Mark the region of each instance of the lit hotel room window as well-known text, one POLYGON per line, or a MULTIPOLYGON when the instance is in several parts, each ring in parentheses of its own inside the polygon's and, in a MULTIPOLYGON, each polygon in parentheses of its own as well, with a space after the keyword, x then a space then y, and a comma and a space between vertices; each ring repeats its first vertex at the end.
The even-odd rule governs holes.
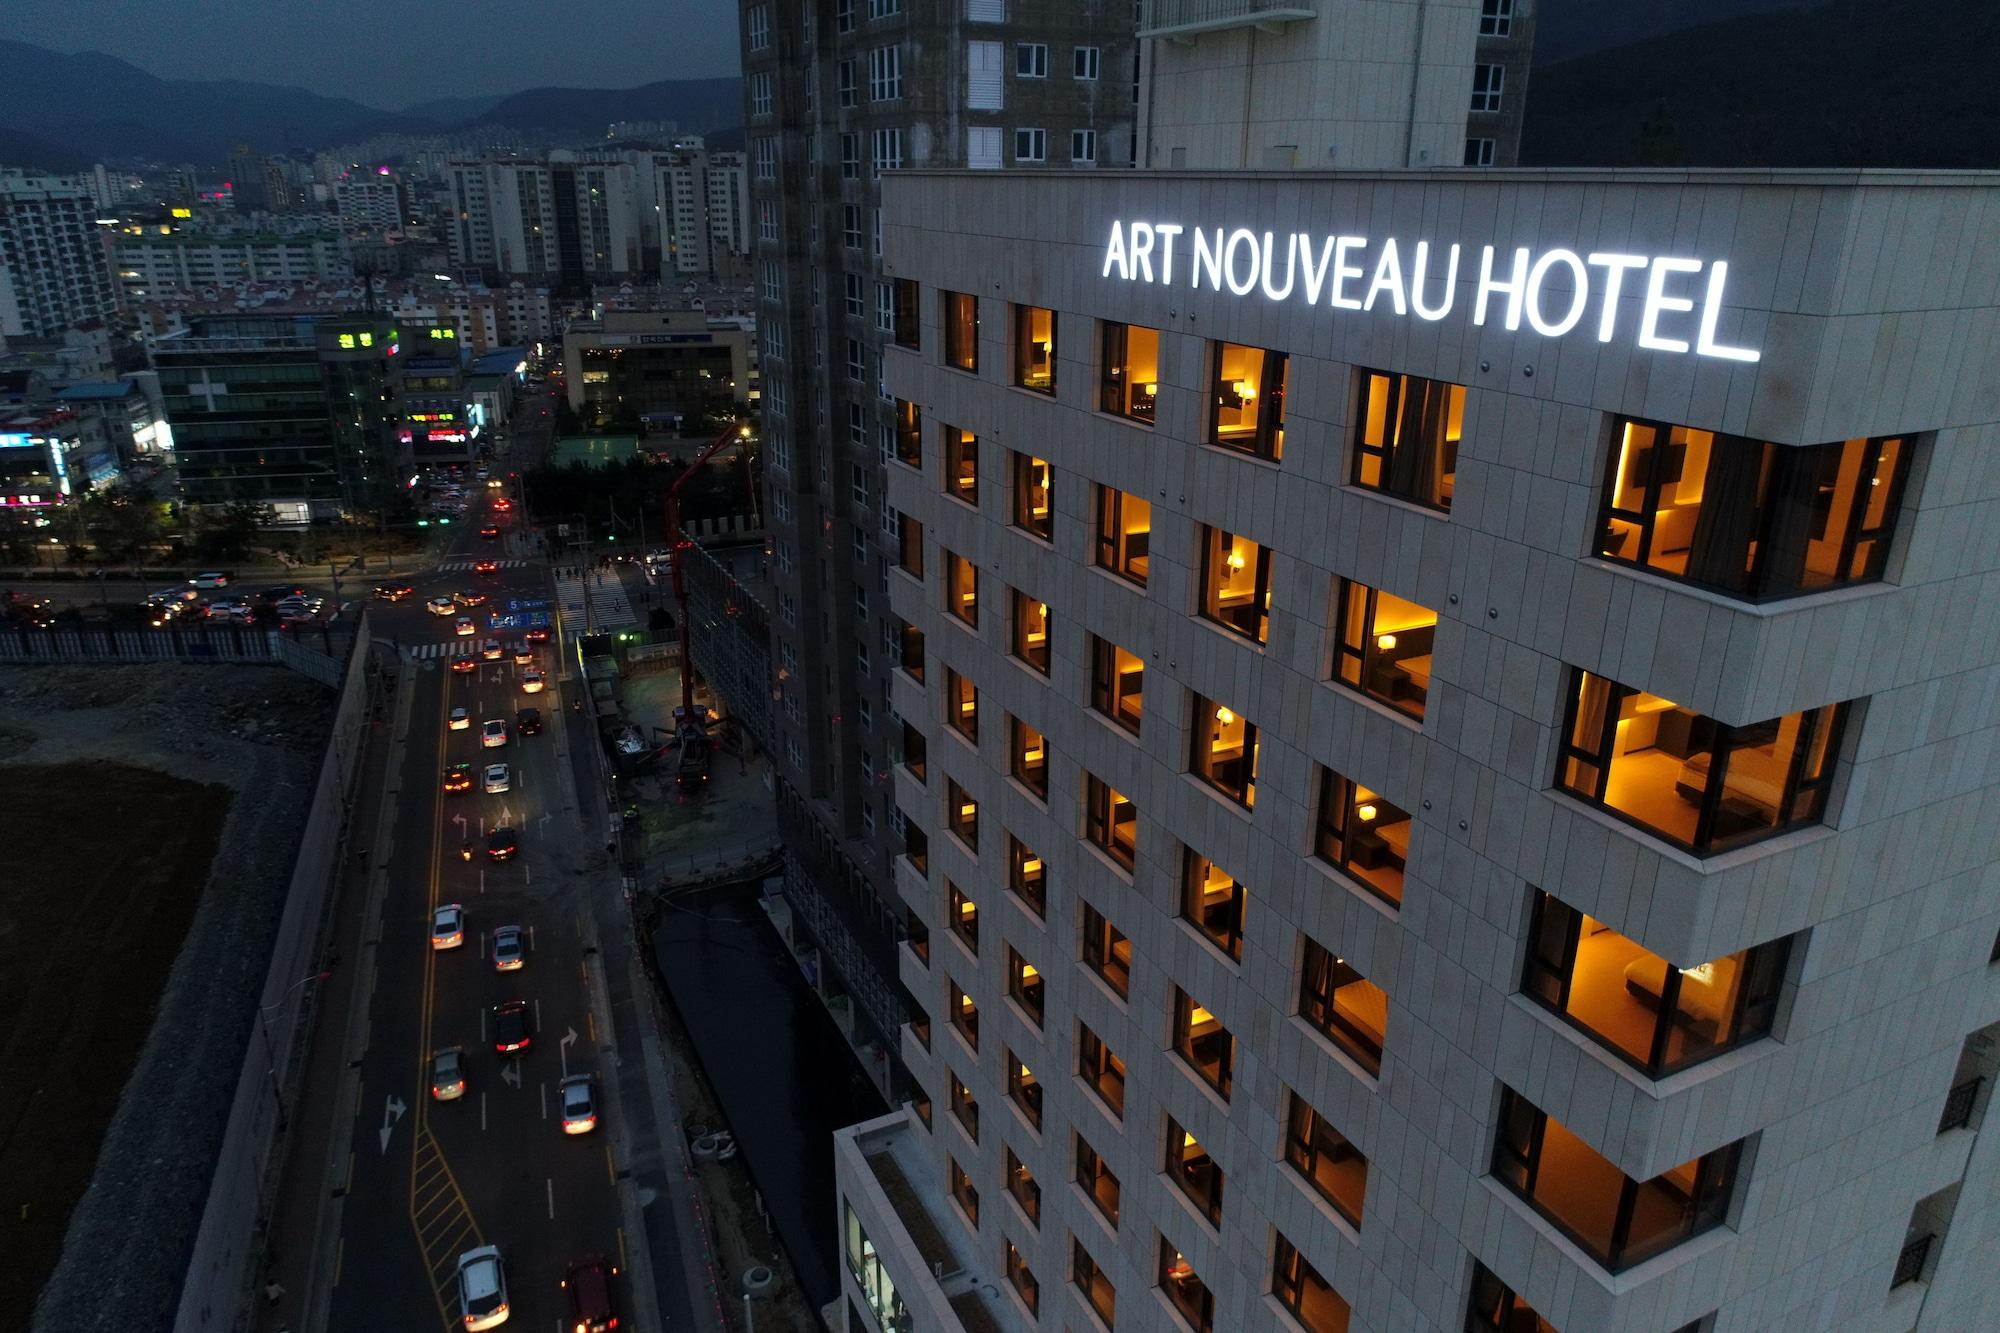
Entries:
POLYGON ((1352 472, 1353 484, 1446 512, 1451 506, 1466 396, 1465 386, 1406 375, 1367 370, 1362 374, 1352 472))
POLYGON ((1247 809, 1254 807, 1258 743, 1256 726, 1231 709, 1197 695, 1193 697, 1191 735, 1190 772, 1218 792, 1247 809))
POLYGON ((1052 310, 1017 304, 1014 308, 1016 341, 1015 382, 1017 386, 1053 395, 1055 391, 1055 356, 1056 316, 1052 310))
POLYGON ((970 294, 946 291, 942 293, 944 333, 944 357, 946 365, 975 373, 978 368, 978 344, 979 322, 977 296, 970 294))
POLYGON ((1426 607, 1348 579, 1340 579, 1336 622, 1339 632, 1334 678, 1419 720, 1423 719, 1431 674, 1437 614, 1426 607))
POLYGON ((1047 541, 1053 542, 1052 472, 1050 465, 1046 460, 1019 453, 1012 453, 1013 491, 1012 525, 1047 541))
POLYGON ((1205 525, 1201 531, 1201 616, 1261 645, 1268 640, 1271 550, 1246 537, 1205 525))
POLYGON ((943 484, 946 494, 976 508, 979 502, 978 445, 977 436, 954 426, 944 424, 941 428, 943 444, 943 484))
POLYGON ((1046 677, 1050 672, 1051 666, 1049 609, 1046 603, 1015 589, 1012 593, 1012 655, 1046 677))
POLYGON ((1109 321, 1102 321, 1102 336, 1099 410, 1152 425, 1154 421, 1159 379, 1160 334, 1158 330, 1109 321))
POLYGON ((1212 344, 1215 379, 1213 386, 1214 410, 1209 442, 1274 462, 1282 459, 1286 389, 1288 384, 1288 356, 1284 353, 1224 342, 1212 344))
POLYGON ((1150 502, 1100 484, 1097 488, 1098 504, 1097 565, 1142 587, 1146 585, 1149 567, 1150 502))

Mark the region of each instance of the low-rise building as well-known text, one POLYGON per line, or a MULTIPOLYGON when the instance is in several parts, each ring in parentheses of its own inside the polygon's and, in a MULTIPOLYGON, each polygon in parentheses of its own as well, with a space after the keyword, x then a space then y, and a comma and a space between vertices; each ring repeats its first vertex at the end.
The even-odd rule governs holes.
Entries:
POLYGON ((607 312, 599 319, 572 322, 565 335, 563 352, 568 401, 571 409, 601 423, 623 420, 649 423, 665 429, 696 427, 701 418, 732 415, 750 401, 750 334, 736 321, 711 319, 704 311, 659 311, 651 312, 607 312))
POLYGON ((89 381, 69 385, 54 394, 55 402, 77 414, 88 448, 113 455, 122 469, 144 458, 161 463, 170 462, 173 446, 171 426, 136 376, 107 381, 89 381))

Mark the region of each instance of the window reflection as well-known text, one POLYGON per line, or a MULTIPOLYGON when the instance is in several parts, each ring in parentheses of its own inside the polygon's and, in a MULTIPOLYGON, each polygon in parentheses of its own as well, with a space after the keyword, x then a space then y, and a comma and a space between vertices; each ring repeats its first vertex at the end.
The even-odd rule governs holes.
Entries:
POLYGON ((1283 353, 1225 342, 1214 344, 1215 381, 1213 387, 1214 411, 1209 442, 1276 462, 1282 458, 1285 408, 1288 379, 1288 357, 1283 353))
POLYGON ((1428 608, 1349 579, 1341 579, 1338 616, 1340 636, 1335 675, 1338 680, 1419 720, 1424 716, 1431 675, 1437 614, 1428 608))
POLYGON ((1151 426, 1154 420, 1159 378, 1159 351, 1160 335, 1158 330, 1104 320, 1102 324, 1102 353, 1099 406, 1102 411, 1136 420, 1151 426))
POLYGON ((1407 375, 1370 371, 1362 375, 1352 475, 1354 485, 1376 490, 1435 509, 1450 510, 1455 483, 1456 457, 1461 439, 1466 395, 1465 386, 1407 375))

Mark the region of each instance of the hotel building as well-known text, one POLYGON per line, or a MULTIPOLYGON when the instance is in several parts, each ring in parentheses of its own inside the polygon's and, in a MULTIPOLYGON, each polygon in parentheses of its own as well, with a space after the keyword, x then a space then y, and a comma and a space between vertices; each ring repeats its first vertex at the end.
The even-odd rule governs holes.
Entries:
POLYGON ((2000 1137, 1983 1133, 2000 1045, 2000 555, 2000 176, 1949 173, 1396 171, 1385 173, 901 174, 883 181, 884 265, 897 316, 882 372, 898 408, 884 518, 894 529, 896 886, 918 920, 897 955, 914 1008, 899 1051, 920 1091, 895 1112, 835 1138, 847 1329, 1534 1330, 1964 1329, 2000 1327, 2000 1137))

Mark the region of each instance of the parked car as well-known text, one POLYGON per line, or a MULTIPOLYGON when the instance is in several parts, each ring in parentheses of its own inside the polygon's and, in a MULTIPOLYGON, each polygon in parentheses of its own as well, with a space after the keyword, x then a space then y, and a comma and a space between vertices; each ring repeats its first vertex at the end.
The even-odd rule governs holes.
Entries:
POLYGON ((462 905, 455 903, 440 905, 434 914, 431 938, 433 949, 441 950, 461 947, 464 940, 464 915, 462 905))
POLYGON ((437 1051, 433 1056, 431 1079, 431 1093, 434 1099, 440 1101, 456 1100, 464 1095, 466 1088, 461 1056, 461 1048, 454 1046, 437 1051))
POLYGON ((525 932, 519 927, 510 925, 496 929, 493 938, 493 959, 496 970, 503 971, 519 970, 525 966, 526 944, 525 932))
POLYGON ((574 1074, 562 1080, 559 1091, 562 1113, 563 1132, 567 1135, 578 1135, 591 1132, 596 1126, 597 1120, 593 1081, 589 1074, 574 1074))
POLYGON ((514 1054, 527 1050, 532 1043, 527 1001, 515 999, 494 1007, 495 1033, 494 1043, 497 1054, 514 1054))
POLYGON ((502 1257, 497 1245, 485 1245, 461 1254, 458 1260, 457 1281, 462 1325, 470 1333, 496 1327, 506 1322, 510 1314, 502 1257))

